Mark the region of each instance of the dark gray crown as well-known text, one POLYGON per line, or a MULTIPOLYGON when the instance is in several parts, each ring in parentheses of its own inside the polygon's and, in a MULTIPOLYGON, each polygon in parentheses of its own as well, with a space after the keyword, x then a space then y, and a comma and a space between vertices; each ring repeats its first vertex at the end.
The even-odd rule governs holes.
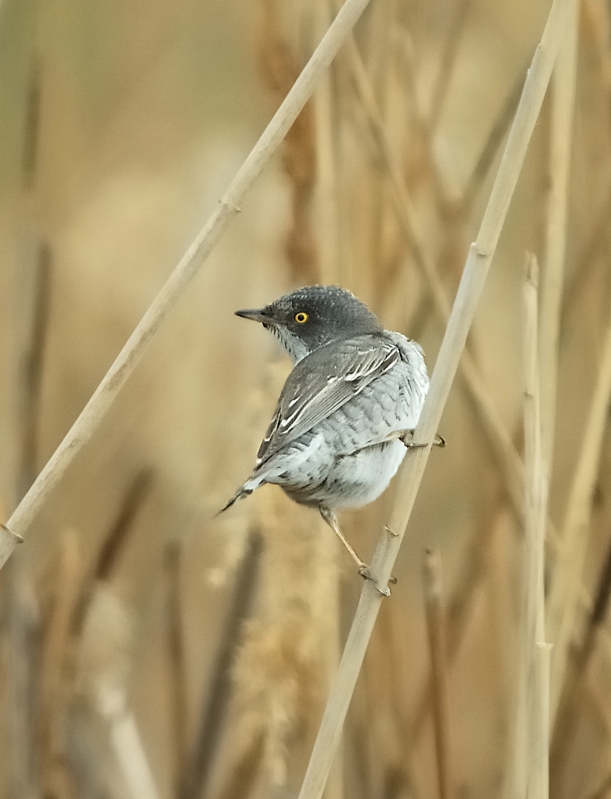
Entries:
POLYGON ((359 300, 350 292, 335 286, 314 285, 301 288, 281 297, 272 303, 260 309, 237 311, 237 315, 260 322, 277 336, 294 361, 298 361, 310 352, 335 340, 343 340, 356 336, 380 332, 382 328, 375 315, 359 300))
POLYGON ((309 349, 323 345, 335 339, 342 339, 357 335, 379 331, 381 327, 375 315, 349 291, 335 286, 314 285, 302 288, 283 296, 263 309, 263 313, 273 318, 275 322, 284 325, 295 335, 310 343, 309 349), (300 324, 295 318, 298 313, 305 313, 308 317, 305 323, 300 324))

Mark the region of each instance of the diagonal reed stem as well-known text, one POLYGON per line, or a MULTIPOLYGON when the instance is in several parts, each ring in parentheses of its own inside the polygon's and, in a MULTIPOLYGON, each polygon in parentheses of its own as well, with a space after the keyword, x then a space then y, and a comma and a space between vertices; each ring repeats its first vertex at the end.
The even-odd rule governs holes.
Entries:
MULTIPOLYGON (((441 277, 427 249, 426 239, 418 222, 415 207, 402 175, 400 164, 391 147, 365 67, 353 37, 346 42, 356 88, 371 130, 373 140, 389 179, 392 190, 391 197, 399 223, 411 249, 416 265, 420 270, 428 286, 433 302, 433 307, 442 323, 447 324, 450 314, 450 306, 441 277)), ((461 375, 481 430, 504 478, 507 493, 519 522, 523 521, 523 500, 522 461, 497 410, 496 410, 475 363, 469 352, 465 351, 460 362, 461 375)))
POLYGON ((347 0, 344 4, 311 57, 228 188, 217 208, 190 246, 137 326, 81 413, 26 495, 14 511, 6 527, 0 527, 0 569, 11 555, 22 534, 27 531, 36 514, 55 487, 74 458, 88 442, 143 354, 148 343, 221 237, 239 210, 239 204, 280 144, 309 98, 319 77, 332 61, 341 45, 371 0, 347 0))
POLYGON ((542 37, 534 56, 477 239, 471 247, 431 381, 431 386, 414 436, 415 442, 427 446, 412 450, 399 475, 398 500, 393 510, 389 526, 380 539, 370 567, 376 582, 367 581, 363 588, 341 662, 335 679, 300 794, 300 799, 321 799, 340 736, 342 727, 365 653, 386 587, 411 513, 433 441, 458 365, 521 169, 529 141, 536 123, 567 21, 576 0, 554 0, 542 37))

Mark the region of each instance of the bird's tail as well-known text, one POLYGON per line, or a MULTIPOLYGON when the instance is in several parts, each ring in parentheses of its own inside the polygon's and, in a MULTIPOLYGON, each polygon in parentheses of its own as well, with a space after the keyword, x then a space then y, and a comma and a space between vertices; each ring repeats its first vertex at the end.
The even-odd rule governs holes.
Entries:
POLYGON ((253 478, 251 477, 240 487, 234 495, 215 515, 215 517, 232 507, 237 501, 251 495, 258 487, 265 482, 259 478, 253 478))

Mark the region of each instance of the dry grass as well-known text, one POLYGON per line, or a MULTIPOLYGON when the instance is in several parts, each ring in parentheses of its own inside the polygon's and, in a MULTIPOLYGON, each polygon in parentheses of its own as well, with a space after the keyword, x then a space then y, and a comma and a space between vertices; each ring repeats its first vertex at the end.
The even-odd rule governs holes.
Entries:
MULTIPOLYGON (((244 198, 240 215, 223 206, 233 224, 156 336, 99 426, 41 505, 22 544, 2 572, 0 630, 0 793, 6 797, 240 799, 297 796, 362 585, 324 524, 270 487, 218 519, 211 517, 249 470, 287 367, 264 332, 231 317, 235 308, 261 304, 300 282, 339 282, 369 301, 386 324, 421 340, 433 370, 470 244, 474 240, 549 3, 374 0, 272 160, 244 198)), ((542 494, 532 503, 539 465, 548 476, 545 639, 551 643, 550 796, 556 799, 603 799, 609 795, 611 643, 607 610, 611 583, 611 439, 609 423, 611 271, 608 223, 611 181, 609 9, 604 0, 582 0, 575 30, 576 48, 564 51, 533 138, 440 428, 449 444, 431 457, 394 572, 400 580, 380 609, 325 795, 333 799, 525 796, 521 781, 536 771, 545 792, 544 698, 540 681, 521 683, 522 664, 537 661, 522 611, 527 574, 541 618, 540 550, 527 549, 539 572, 524 566, 525 542, 540 543, 542 494), (536 456, 536 415, 523 402, 523 260, 528 249, 541 263, 539 321, 542 420, 540 456, 536 456), (421 568, 425 548, 440 553, 444 595, 421 568), (519 691, 530 697, 521 717, 519 691)), ((0 500, 6 521, 75 420, 138 321, 242 164, 342 3, 331 0, 148 3, 138 0, 92 8, 74 0, 33 5, 4 0, 0 7, 0 88, 0 289, 4 300, 0 349, 0 500)), ((406 491, 399 482, 378 503, 341 519, 350 539, 368 560, 395 495, 406 491)))

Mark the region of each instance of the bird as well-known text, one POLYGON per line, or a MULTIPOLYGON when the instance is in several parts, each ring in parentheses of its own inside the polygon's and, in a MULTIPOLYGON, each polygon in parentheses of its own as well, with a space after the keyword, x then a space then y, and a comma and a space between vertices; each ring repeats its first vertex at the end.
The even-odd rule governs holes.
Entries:
MULTIPOLYGON (((411 437, 419 419, 430 382, 421 346, 400 333, 384 329, 374 313, 352 293, 338 286, 314 285, 296 289, 261 308, 235 311, 238 317, 259 322, 277 338, 294 364, 282 390, 271 421, 257 453, 255 469, 219 513, 266 484, 279 485, 294 502, 317 509, 355 561, 360 575, 371 580, 368 565, 361 559, 342 532, 335 512, 366 505, 383 494, 412 444, 411 437)), ((446 442, 438 435, 433 443, 443 446, 446 442)))

